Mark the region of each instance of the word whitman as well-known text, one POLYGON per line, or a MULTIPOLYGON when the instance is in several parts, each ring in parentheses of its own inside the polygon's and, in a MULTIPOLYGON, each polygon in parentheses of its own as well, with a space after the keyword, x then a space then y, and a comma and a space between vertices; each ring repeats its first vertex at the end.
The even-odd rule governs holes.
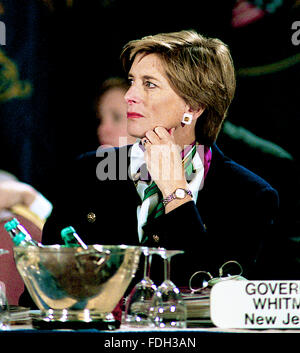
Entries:
POLYGON ((253 298, 253 302, 255 309, 266 309, 270 310, 275 309, 299 309, 300 307, 300 297, 298 298, 286 297, 280 298, 282 297, 278 297, 272 298, 269 297, 265 298, 253 298))
POLYGON ((211 319, 216 326, 224 328, 245 328, 249 329, 262 328, 300 328, 300 281, 251 281, 243 280, 239 281, 229 280, 218 283, 212 288, 211 295, 211 319))

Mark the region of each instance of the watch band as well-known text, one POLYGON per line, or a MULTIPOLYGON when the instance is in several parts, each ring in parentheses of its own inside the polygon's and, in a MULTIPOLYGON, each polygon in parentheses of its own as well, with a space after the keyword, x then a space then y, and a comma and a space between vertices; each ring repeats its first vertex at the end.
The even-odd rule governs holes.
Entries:
POLYGON ((162 200, 162 201, 165 207, 169 202, 170 202, 175 199, 182 199, 184 198, 188 195, 192 197, 192 192, 190 190, 181 188, 176 189, 172 194, 171 194, 162 200), (180 198, 176 196, 176 192, 178 189, 183 190, 185 192, 185 196, 182 198, 180 198))

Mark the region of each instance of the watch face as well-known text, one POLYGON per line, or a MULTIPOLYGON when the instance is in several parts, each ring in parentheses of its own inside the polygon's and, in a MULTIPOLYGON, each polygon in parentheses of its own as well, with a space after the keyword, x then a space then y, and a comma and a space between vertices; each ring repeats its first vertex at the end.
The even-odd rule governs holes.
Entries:
POLYGON ((176 197, 180 199, 183 199, 186 195, 186 194, 185 190, 181 189, 177 189, 175 192, 176 197))

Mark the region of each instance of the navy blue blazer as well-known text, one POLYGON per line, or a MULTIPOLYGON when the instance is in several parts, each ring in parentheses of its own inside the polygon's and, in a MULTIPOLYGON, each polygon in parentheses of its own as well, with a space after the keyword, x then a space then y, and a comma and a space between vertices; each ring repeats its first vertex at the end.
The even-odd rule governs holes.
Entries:
MULTIPOLYGON (((203 188, 199 193, 197 203, 190 201, 151 222, 143 228, 149 240, 143 245, 184 250, 184 255, 176 255, 172 261, 171 271, 174 282, 180 286, 187 286, 189 278, 195 271, 204 270, 211 272, 214 276, 218 274, 218 269, 225 261, 236 260, 242 265, 245 277, 255 279, 258 275, 257 261, 263 243, 275 232, 274 223, 278 207, 278 194, 266 181, 225 156, 215 144, 212 148, 212 160, 203 188)), ((139 245, 137 230, 137 219, 136 210, 141 201, 136 191, 133 181, 124 177, 124 171, 120 170, 119 156, 123 162, 121 168, 129 168, 128 146, 109 150, 98 158, 96 152, 84 154, 74 164, 66 169, 67 173, 60 174, 66 177, 57 196, 53 212, 44 227, 42 240, 44 244, 61 243, 60 232, 63 227, 72 225, 87 244, 118 244, 139 245), (99 180, 96 173, 97 167, 105 158, 117 162, 115 180, 99 180), (125 180, 120 180, 120 171, 125 180)), ((157 259, 153 259, 152 279, 161 281, 162 262, 157 259)))

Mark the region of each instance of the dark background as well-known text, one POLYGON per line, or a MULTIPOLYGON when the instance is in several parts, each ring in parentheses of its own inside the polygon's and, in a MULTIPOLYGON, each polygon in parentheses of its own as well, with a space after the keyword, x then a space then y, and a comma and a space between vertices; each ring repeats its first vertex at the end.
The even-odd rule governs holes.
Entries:
MULTIPOLYGON (((176 2, 168 0, 155 0, 144 2, 140 0, 1 0, 0 5, 0 20, 6 24, 6 45, 0 46, 0 51, 17 66, 18 81, 31 84, 32 93, 26 97, 15 96, 9 99, 0 99, 0 136, 1 168, 10 171, 21 180, 31 184, 43 193, 51 200, 56 179, 62 171, 62 166, 70 159, 83 152, 96 149, 98 145, 94 107, 94 100, 101 81, 110 76, 124 75, 120 64, 119 57, 122 47, 130 40, 157 33, 193 29, 205 35, 219 38, 230 46, 237 73, 237 90, 227 120, 236 127, 243 127, 233 132, 228 128, 221 132, 218 142, 220 148, 231 157, 260 175, 278 189, 282 202, 282 215, 281 226, 292 237, 299 237, 299 150, 298 146, 300 89, 299 85, 300 47, 292 43, 292 23, 300 20, 300 1, 247 1, 252 6, 260 7, 264 15, 242 26, 234 26, 232 22, 236 0, 191 1, 176 2)), ((0 67, 0 93, 16 83, 16 79, 7 74, 7 63, 3 58, 0 67)))

